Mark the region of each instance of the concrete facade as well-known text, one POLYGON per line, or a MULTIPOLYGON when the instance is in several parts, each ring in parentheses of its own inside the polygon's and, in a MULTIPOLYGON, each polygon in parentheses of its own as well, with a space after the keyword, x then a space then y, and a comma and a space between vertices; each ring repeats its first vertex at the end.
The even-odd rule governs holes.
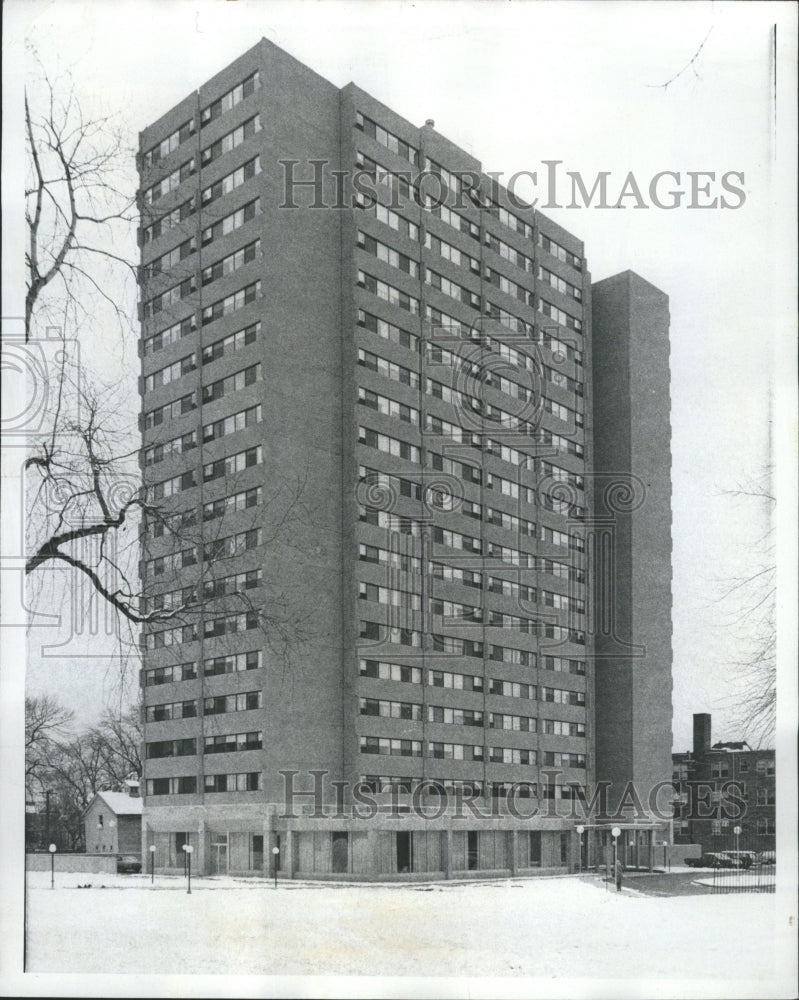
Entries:
POLYGON ((615 784, 610 804, 630 780, 644 803, 661 785, 659 800, 665 807, 670 792, 664 781, 671 745, 672 650, 671 645, 671 513, 668 297, 636 274, 628 271, 593 285, 594 485, 596 544, 593 550, 596 628, 596 737, 597 773, 615 784))
MULTIPOLYGON (((277 846, 280 870, 290 874, 408 876, 421 872, 565 869, 580 862, 568 783, 591 786, 599 775, 593 640, 585 549, 592 518, 596 428, 602 410, 593 375, 591 283, 581 242, 537 211, 514 208, 477 161, 427 124, 417 128, 353 84, 339 90, 264 40, 140 134, 142 283, 142 468, 157 511, 145 525, 142 575, 152 608, 169 612, 144 635, 145 797, 143 840, 162 869, 182 868, 182 846, 192 844, 198 871, 268 872, 277 846), (320 819, 312 795, 293 813, 285 808, 286 786, 312 793, 316 772, 325 774, 323 800, 344 810, 320 819), (489 819, 458 818, 454 795, 475 799, 489 819), (358 786, 377 806, 369 822, 356 816, 358 786), (422 820, 412 806, 449 803, 436 820, 422 820), (436 199, 441 177, 451 189, 447 200, 436 199), (507 796, 521 782, 518 809, 507 796), (467 172, 474 195, 454 177, 467 172)), ((662 700, 663 685, 627 672, 626 683, 657 730, 648 770, 628 754, 613 776, 671 777, 660 744, 670 730, 670 700, 662 700)), ((629 382, 627 423, 638 418, 636 394, 668 381, 668 363, 628 336, 652 383, 629 382)), ((622 563, 628 595, 637 586, 636 622, 662 594, 632 556, 622 563)), ((626 552, 647 544, 652 520, 636 519, 626 552)), ((643 337, 651 303, 641 302, 634 321, 643 337)), ((649 460, 637 447, 624 468, 649 460)), ((663 460, 668 475, 668 391, 663 460)), ((660 313, 651 328, 662 353, 660 313)), ((602 708, 614 719, 625 699, 602 708)))

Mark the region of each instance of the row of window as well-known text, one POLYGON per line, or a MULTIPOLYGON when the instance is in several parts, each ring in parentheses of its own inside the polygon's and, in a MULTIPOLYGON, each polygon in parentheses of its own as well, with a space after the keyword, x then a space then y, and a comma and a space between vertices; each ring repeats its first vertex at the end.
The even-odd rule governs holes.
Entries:
MULTIPOLYGON (((503 359, 521 370, 536 371, 539 363, 533 357, 510 346, 440 311, 426 306, 426 317, 435 330, 471 340, 476 336, 485 348, 494 351, 503 359)), ((359 308, 358 315, 358 325, 389 341, 417 352, 420 337, 359 308)), ((544 377, 549 383, 568 390, 579 396, 583 395, 583 382, 545 364, 543 368, 544 377)), ((541 341, 567 358, 570 347, 548 336, 541 341)), ((455 355, 435 345, 429 345, 432 361, 446 357, 454 359, 455 355)), ((571 361, 581 357, 571 346, 571 361)))
POLYGON ((263 582, 261 567, 223 577, 205 580, 200 584, 187 586, 147 597, 144 602, 146 611, 167 610, 174 610, 178 608, 186 608, 197 604, 200 595, 207 600, 244 592, 261 586, 263 582))
MULTIPOLYGON (((262 777, 260 772, 241 773, 210 775, 204 775, 204 793, 260 791, 262 787, 262 777)), ((179 777, 148 779, 146 783, 146 796, 153 796, 183 794, 197 794, 197 776, 183 776, 179 777)))
MULTIPOLYGON (((505 625, 524 631, 536 630, 539 624, 536 620, 504 615, 500 612, 454 601, 428 597, 429 613, 447 618, 493 625, 505 625)), ((542 590, 537 594, 536 588, 527 586, 514 581, 488 576, 488 591, 512 597, 534 604, 539 600, 542 605, 577 614, 585 614, 585 601, 563 594, 542 590)), ((412 590, 386 587, 362 581, 358 585, 360 599, 391 606, 401 607, 406 611, 420 611, 422 605, 421 588, 412 590)), ((479 587, 480 583, 474 579, 467 581, 466 586, 479 587)))
MULTIPOLYGON (((211 540, 205 544, 204 561, 208 562, 241 554, 262 544, 262 528, 255 528, 228 536, 211 540)), ((192 547, 148 560, 143 564, 145 579, 151 579, 169 573, 176 573, 198 563, 198 551, 196 545, 192 547)))
MULTIPOLYGON (((263 731, 204 737, 203 750, 205 754, 240 752, 251 750, 258 750, 263 748, 263 731)), ((197 754, 197 740, 193 738, 173 740, 155 741, 146 743, 146 755, 148 759, 159 759, 178 756, 192 756, 197 754)))
MULTIPOLYGON (((210 676, 260 669, 262 665, 262 652, 258 650, 208 658, 203 661, 203 675, 210 676)), ((144 686, 159 686, 163 684, 194 680, 198 678, 197 664, 192 661, 180 664, 148 669, 143 672, 144 686)), ((156 711, 160 706, 152 706, 156 711)), ((174 716, 180 718, 185 716, 174 716)))
MULTIPOLYGON (((511 565, 534 569, 579 583, 584 583, 584 572, 581 568, 538 557, 531 553, 490 540, 486 541, 484 549, 482 539, 439 526, 432 526, 432 538, 435 543, 489 558, 495 558, 511 565)), ((359 506, 359 520, 390 531, 415 537, 421 537, 423 524, 419 520, 390 513, 383 510, 359 506)), ((540 540, 551 545, 582 552, 584 548, 584 540, 578 535, 564 532, 541 525, 540 540)))
MULTIPOLYGON (((263 500, 263 491, 261 486, 256 486, 203 504, 202 516, 203 522, 217 519, 230 511, 241 511, 259 506, 263 500)), ((194 510, 180 512, 167 518, 158 517, 148 519, 146 527, 146 537, 153 539, 162 537, 170 530, 178 532, 197 523, 197 518, 194 510)))
MULTIPOLYGON (((359 624, 359 638, 371 642, 388 643, 413 648, 421 648, 424 644, 431 653, 445 653, 455 656, 482 659, 484 655, 484 643, 479 640, 469 639, 437 633, 424 633, 411 627, 390 625, 362 619, 359 624)), ((585 634, 547 623, 540 623, 539 635, 548 638, 553 638, 585 645, 585 634)))

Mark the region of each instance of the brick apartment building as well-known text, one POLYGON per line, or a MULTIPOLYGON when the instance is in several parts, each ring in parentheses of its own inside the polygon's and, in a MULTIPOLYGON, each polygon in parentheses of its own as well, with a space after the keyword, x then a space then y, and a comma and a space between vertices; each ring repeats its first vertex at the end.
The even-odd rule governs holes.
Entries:
MULTIPOLYGON (((143 842, 163 870, 182 867, 182 846, 190 844, 199 871, 268 871, 274 846, 283 874, 391 876, 556 870, 604 858, 610 840, 608 816, 585 820, 586 836, 576 834, 569 784, 612 780, 614 797, 632 780, 643 795, 671 775, 671 561, 668 298, 631 271, 592 285, 582 242, 535 210, 516 208, 479 162, 427 124, 416 127, 351 83, 340 90, 264 39, 140 134, 142 467, 150 498, 169 516, 150 518, 143 531, 142 576, 150 608, 183 608, 202 595, 202 607, 149 627, 143 637, 145 736, 143 842), (334 798, 332 781, 345 782, 340 810, 320 819, 308 797, 284 809, 286 783, 308 792, 314 772, 326 772, 324 801, 334 798), (370 821, 352 814, 352 787, 357 784, 381 807, 370 821), (289 663, 280 645, 300 620, 306 636, 289 663), (490 819, 452 810, 458 796, 479 803, 490 819), (417 816, 417 803, 446 805, 434 820, 417 816), (465 191, 464 173, 476 180, 479 197, 465 191)), ((627 859, 646 864, 660 822, 651 812, 620 822, 627 859)))
POLYGON ((735 828, 739 827, 738 846, 742 849, 757 851, 774 851, 776 842, 776 796, 775 751, 767 749, 752 750, 745 741, 711 743, 711 714, 697 713, 693 715, 693 750, 673 754, 673 779, 676 794, 674 821, 674 844, 697 843, 707 853, 735 848, 735 828), (739 802, 731 801, 733 795, 739 802))

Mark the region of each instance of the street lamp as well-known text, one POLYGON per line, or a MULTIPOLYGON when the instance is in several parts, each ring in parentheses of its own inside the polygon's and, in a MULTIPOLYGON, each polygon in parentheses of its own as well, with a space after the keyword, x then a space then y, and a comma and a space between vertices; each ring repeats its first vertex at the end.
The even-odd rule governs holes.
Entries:
POLYGON ((576 828, 576 832, 578 833, 579 841, 579 850, 578 861, 579 871, 581 874, 582 868, 582 838, 585 828, 583 825, 578 825, 576 828))
POLYGON ((618 860, 618 838, 620 835, 621 831, 619 827, 613 827, 611 831, 613 838, 614 852, 614 873, 617 891, 621 891, 621 873, 618 860))
POLYGON ((54 887, 54 859, 57 848, 56 845, 51 843, 49 846, 49 850, 51 857, 51 889, 55 888, 54 887))
POLYGON ((188 844, 184 844, 183 848, 187 865, 187 874, 188 882, 187 893, 191 895, 191 858, 193 851, 193 846, 188 844))
POLYGON ((149 846, 150 857, 151 879, 151 884, 154 884, 154 862, 156 847, 154 844, 149 846))
POLYGON ((736 848, 735 846, 736 855, 736 859, 740 865, 741 860, 739 850, 739 838, 741 831, 740 825, 736 825, 734 828, 735 840, 736 848))
POLYGON ((278 857, 281 849, 277 846, 272 847, 273 861, 274 885, 275 890, 277 886, 277 884, 278 857))

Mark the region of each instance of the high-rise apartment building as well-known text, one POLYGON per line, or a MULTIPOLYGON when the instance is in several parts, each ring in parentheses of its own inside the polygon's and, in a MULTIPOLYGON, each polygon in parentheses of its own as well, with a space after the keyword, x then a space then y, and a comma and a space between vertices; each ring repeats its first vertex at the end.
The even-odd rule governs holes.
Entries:
MULTIPOLYGON (((592 287, 581 242, 536 210, 519 208, 475 160, 428 124, 417 128, 352 84, 338 89, 265 39, 141 133, 142 463, 149 497, 159 510, 143 528, 142 576, 149 608, 165 612, 143 635, 145 738, 143 841, 161 868, 181 868, 186 844, 201 871, 268 871, 274 847, 282 873, 380 875, 542 870, 598 861, 610 840, 609 810, 580 821, 578 786, 591 792, 605 767, 615 784, 670 782, 670 515, 667 298, 631 272, 597 286, 604 308, 592 338, 592 287), (593 594, 597 567, 615 573, 625 613, 612 610, 616 591, 593 594), (641 462, 644 495, 632 503, 617 498, 635 479, 641 462)), ((631 861, 647 864, 658 820, 648 812, 615 820, 631 861)))

